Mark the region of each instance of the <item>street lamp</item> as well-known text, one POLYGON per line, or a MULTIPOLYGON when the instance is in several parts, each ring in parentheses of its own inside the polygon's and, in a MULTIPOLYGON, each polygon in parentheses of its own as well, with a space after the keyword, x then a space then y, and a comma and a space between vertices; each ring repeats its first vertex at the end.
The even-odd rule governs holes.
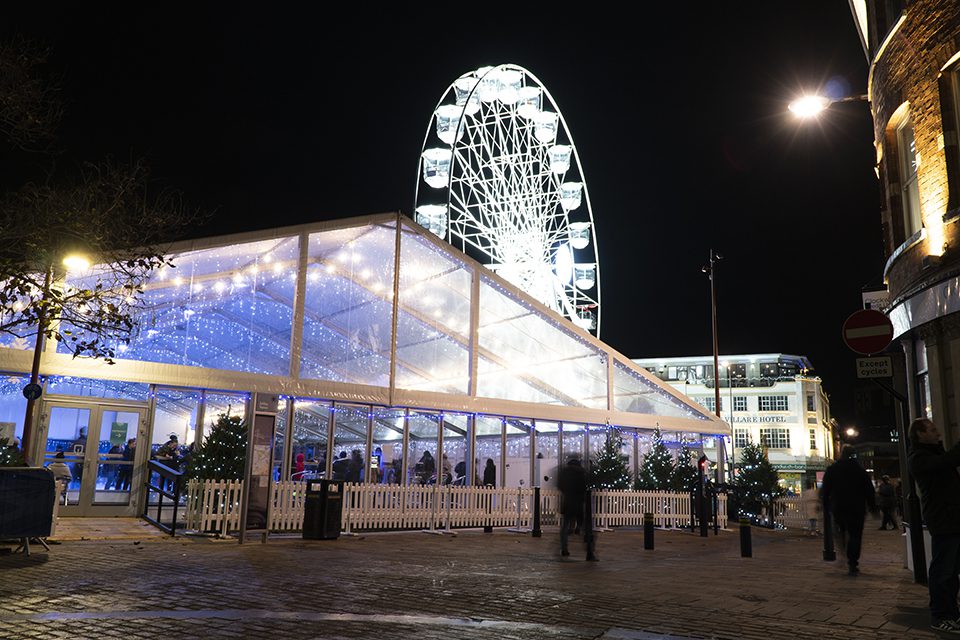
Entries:
POLYGON ((816 117, 833 103, 840 102, 868 101, 869 97, 865 94, 850 96, 836 99, 814 94, 815 95, 805 95, 793 101, 788 105, 788 109, 797 117, 801 119, 808 119, 816 117))
MULTIPOLYGON (((37 310, 37 331, 33 355, 30 381, 24 388, 22 392, 27 401, 24 420, 23 435, 21 442, 21 447, 27 466, 31 466, 32 450, 32 428, 34 408, 35 403, 42 393, 42 388, 39 383, 39 373, 40 361, 45 339, 45 333, 49 320, 45 300, 41 300, 37 310)), ((85 270, 89 268, 90 262, 84 255, 77 253, 70 253, 62 261, 64 266, 69 270, 85 270)), ((44 276, 43 296, 47 296, 53 284, 55 266, 52 261, 47 267, 44 276)))

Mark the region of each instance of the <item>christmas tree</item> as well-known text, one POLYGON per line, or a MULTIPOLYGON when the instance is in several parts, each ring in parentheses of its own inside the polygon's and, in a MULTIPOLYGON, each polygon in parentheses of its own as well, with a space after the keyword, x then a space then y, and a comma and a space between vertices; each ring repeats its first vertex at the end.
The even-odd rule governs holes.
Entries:
POLYGON ((757 520, 764 508, 770 509, 773 501, 783 495, 783 491, 778 482, 778 475, 776 470, 767 459, 766 453, 760 445, 750 443, 740 449, 740 461, 737 465, 738 471, 734 484, 739 505, 739 515, 748 517, 757 520))
POLYGON ((663 440, 661 431, 658 426, 653 433, 653 443, 651 449, 644 457, 635 486, 636 489, 659 490, 666 490, 670 488, 670 483, 674 468, 673 459, 663 440))
POLYGON ((689 492, 698 478, 698 468, 692 452, 689 446, 686 442, 682 442, 681 447, 676 464, 671 475, 670 483, 672 490, 679 492, 689 492))
POLYGON ((0 440, 0 466, 13 466, 22 467, 26 465, 24 457, 19 447, 12 446, 6 437, 0 440))
POLYGON ((209 479, 220 480, 241 479, 244 475, 247 443, 247 426, 240 416, 225 414, 220 414, 210 433, 193 453, 187 466, 186 474, 187 478, 204 480, 209 479))
POLYGON ((619 429, 608 427, 605 441, 603 445, 596 453, 596 458, 591 465, 588 477, 588 483, 591 489, 612 490, 617 489, 622 490, 630 488, 631 475, 628 469, 626 457, 622 454, 623 444, 623 439, 619 429))

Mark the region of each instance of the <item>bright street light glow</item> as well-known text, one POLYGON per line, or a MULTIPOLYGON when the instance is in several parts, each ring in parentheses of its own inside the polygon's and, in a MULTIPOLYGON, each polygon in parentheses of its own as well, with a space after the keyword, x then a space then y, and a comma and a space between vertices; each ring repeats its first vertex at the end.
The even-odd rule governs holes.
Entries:
POLYGON ((71 254, 63 259, 63 264, 69 269, 75 271, 82 271, 87 270, 90 266, 89 260, 84 256, 76 254, 71 254))
POLYGON ((808 118, 815 117, 829 105, 831 101, 827 98, 820 96, 808 95, 794 101, 789 105, 788 109, 799 118, 808 118))
POLYGON ((856 436, 858 432, 855 428, 851 427, 846 429, 846 435, 851 436, 856 436))

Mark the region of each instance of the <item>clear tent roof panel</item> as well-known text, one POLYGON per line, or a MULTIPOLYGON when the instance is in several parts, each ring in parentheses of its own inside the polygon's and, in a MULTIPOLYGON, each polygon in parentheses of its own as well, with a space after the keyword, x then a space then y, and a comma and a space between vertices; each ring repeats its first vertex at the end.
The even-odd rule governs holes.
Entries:
POLYGON ((148 283, 144 296, 146 304, 136 336, 120 360, 139 360, 290 377, 290 353, 299 336, 300 361, 293 369, 295 379, 339 382, 465 396, 471 392, 471 348, 476 348, 476 397, 603 410, 607 409, 608 371, 613 370, 613 410, 700 420, 716 420, 622 362, 614 352, 404 217, 364 218, 341 227, 305 227, 274 239, 229 242, 230 238, 213 239, 222 245, 195 249, 202 241, 192 243, 189 250, 171 256, 177 266, 157 273, 148 283), (472 320, 476 319, 476 344, 471 343, 472 320), (302 329, 293 327, 302 316, 302 329))

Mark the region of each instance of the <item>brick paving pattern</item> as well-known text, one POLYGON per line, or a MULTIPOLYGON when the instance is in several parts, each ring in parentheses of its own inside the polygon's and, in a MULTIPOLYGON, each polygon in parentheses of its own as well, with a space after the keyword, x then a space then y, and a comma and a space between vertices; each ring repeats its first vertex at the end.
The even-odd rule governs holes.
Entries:
POLYGON ((903 566, 904 539, 896 532, 879 532, 868 520, 860 576, 848 577, 841 562, 823 562, 821 541, 794 532, 753 531, 753 558, 741 558, 737 530, 703 538, 687 532, 657 530, 655 551, 644 551, 642 531, 622 530, 598 534, 599 563, 586 562, 576 545, 570 558, 560 558, 557 529, 545 529, 542 539, 503 531, 487 534, 472 530, 448 537, 416 532, 365 534, 320 542, 278 537, 266 543, 189 538, 127 537, 109 540, 65 540, 48 553, 35 546, 33 555, 0 555, 0 638, 203 638, 337 639, 341 638, 496 639, 745 639, 749 640, 838 638, 892 640, 937 637, 927 628, 926 591, 903 566))

